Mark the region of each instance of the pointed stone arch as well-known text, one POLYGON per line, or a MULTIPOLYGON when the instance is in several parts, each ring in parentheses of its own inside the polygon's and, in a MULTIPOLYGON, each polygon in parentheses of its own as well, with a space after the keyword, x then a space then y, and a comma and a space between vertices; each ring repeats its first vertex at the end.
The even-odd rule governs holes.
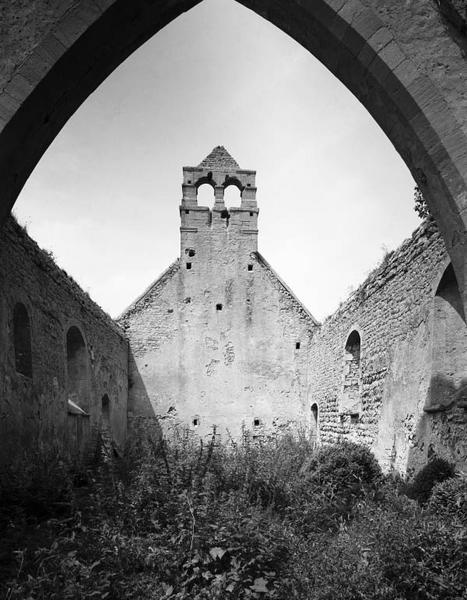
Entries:
MULTIPOLYGON (((464 245, 466 241, 467 206, 467 110, 462 100, 467 76, 467 66, 455 39, 451 37, 435 2, 427 4, 424 0, 403 3, 386 0, 237 0, 288 34, 312 53, 361 101, 389 138, 407 165, 424 194, 446 242, 460 286, 464 290, 464 245), (434 58, 444 69, 434 69, 434 58), (431 31, 427 36, 427 21, 431 31)), ((37 4, 32 36, 23 35, 16 21, 31 18, 31 11, 21 12, 13 1, 4 13, 3 55, 9 57, 0 76, 0 173, 1 189, 0 222, 6 217, 31 171, 66 121, 107 75, 144 42, 183 12, 198 4, 198 0, 165 0, 149 3, 145 0, 100 0, 96 2, 78 0, 70 4, 58 3, 55 9, 47 10, 42 2, 37 4)))

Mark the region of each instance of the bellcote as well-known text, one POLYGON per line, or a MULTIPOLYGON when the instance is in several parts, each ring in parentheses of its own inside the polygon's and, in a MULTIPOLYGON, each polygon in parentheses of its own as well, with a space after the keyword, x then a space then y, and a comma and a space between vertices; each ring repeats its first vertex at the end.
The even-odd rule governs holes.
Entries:
POLYGON ((257 208, 256 202, 255 171, 241 169, 237 163, 223 146, 217 146, 212 151, 197 167, 183 167, 183 183, 182 188, 183 192, 182 207, 198 207, 197 194, 198 187, 206 183, 213 187, 215 199, 214 209, 225 209, 224 202, 224 190, 232 184, 240 190, 241 198, 240 210, 249 210, 257 208))
POLYGON ((217 146, 197 167, 183 167, 182 199, 180 208, 181 224, 181 253, 185 252, 183 248, 196 246, 196 236, 201 235, 207 244, 210 240, 218 242, 222 239, 236 240, 240 247, 250 252, 257 251, 258 217, 258 210, 256 199, 255 171, 242 169, 223 146, 217 146), (214 204, 212 208, 198 205, 198 188, 204 184, 209 184, 214 189, 214 204), (224 200, 224 193, 226 188, 233 185, 239 189, 241 199, 240 206, 226 207, 224 200))

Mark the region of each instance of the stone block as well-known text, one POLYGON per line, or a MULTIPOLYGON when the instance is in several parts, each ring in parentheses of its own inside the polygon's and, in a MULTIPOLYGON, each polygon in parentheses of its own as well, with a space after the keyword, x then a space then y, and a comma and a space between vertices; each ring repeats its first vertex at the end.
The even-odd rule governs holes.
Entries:
POLYGON ((34 88, 34 84, 29 81, 21 74, 17 74, 11 81, 8 85, 5 91, 14 99, 21 103, 25 99, 34 88))
POLYGON ((68 49, 89 27, 89 23, 86 19, 86 14, 79 16, 78 11, 75 10, 66 15, 53 32, 54 36, 68 49))

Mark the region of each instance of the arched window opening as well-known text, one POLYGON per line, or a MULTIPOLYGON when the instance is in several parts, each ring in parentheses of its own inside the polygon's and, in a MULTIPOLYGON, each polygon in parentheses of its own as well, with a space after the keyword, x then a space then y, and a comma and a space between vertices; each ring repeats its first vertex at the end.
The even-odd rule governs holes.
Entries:
POLYGON ((317 403, 313 403, 311 407, 311 442, 315 444, 317 443, 318 435, 319 412, 317 403))
POLYGON ((31 333, 29 316, 26 307, 18 302, 14 308, 13 317, 13 332, 14 342, 15 364, 15 368, 17 372, 27 377, 32 377, 32 360, 31 337, 31 333))
POLYGON ((346 355, 346 359, 356 364, 360 364, 361 339, 359 333, 355 330, 350 333, 350 334, 347 340, 345 348, 346 355))
POLYGON ((202 206, 211 208, 214 206, 215 198, 214 193, 214 189, 211 184, 205 183, 197 187, 197 200, 198 206, 202 206))
POLYGON ((66 342, 67 364, 67 382, 68 398, 79 406, 83 410, 89 410, 89 373, 87 349, 84 339, 78 327, 72 325, 67 333, 66 342))
POLYGON ((354 329, 349 335, 345 344, 344 359, 343 386, 340 411, 341 416, 348 415, 352 418, 351 422, 355 424, 358 420, 357 418, 361 411, 361 395, 360 391, 361 383, 361 340, 359 332, 354 329))
POLYGON ((104 394, 101 401, 101 408, 102 422, 103 428, 107 428, 106 429, 110 428, 110 400, 107 394, 104 394))
POLYGON ((432 369, 427 409, 445 408, 455 402, 467 382, 467 330, 462 299, 453 267, 450 263, 443 274, 434 297, 432 353, 432 369))
POLYGON ((241 203, 241 194, 239 188, 233 184, 226 187, 224 191, 224 203, 227 208, 236 207, 240 207, 241 203))

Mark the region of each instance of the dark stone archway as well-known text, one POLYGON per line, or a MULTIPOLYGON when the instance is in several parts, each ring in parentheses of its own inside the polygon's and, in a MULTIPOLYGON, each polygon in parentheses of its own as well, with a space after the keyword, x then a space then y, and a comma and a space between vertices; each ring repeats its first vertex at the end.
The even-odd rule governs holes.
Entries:
MULTIPOLYGON (((419 0, 403 3, 398 0, 238 0, 287 33, 319 59, 364 105, 385 132, 411 171, 426 197, 446 242, 465 301, 467 273, 464 248, 467 216, 467 101, 465 97, 467 66, 459 41, 460 29, 454 32, 435 1, 419 0)), ((146 40, 179 15, 197 4, 199 0, 66 0, 59 2, 40 0, 31 5, 20 0, 0 0, 0 14, 2 18, 0 81, 0 221, 6 217, 31 171, 66 121, 105 77, 146 40)))

